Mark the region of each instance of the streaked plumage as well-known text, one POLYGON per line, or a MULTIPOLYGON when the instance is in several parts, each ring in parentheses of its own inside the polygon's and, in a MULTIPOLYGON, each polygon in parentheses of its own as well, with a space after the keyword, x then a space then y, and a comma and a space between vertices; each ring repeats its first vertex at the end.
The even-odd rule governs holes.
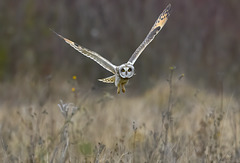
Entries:
POLYGON ((75 49, 87 57, 89 57, 100 65, 107 70, 113 73, 115 75, 102 79, 98 80, 107 83, 114 83, 117 88, 117 93, 120 93, 120 89, 122 88, 122 92, 125 92, 125 85, 128 81, 134 74, 134 64, 142 52, 147 46, 150 43, 163 27, 167 21, 169 16, 170 16, 170 10, 171 6, 170 3, 160 15, 144 40, 131 56, 128 62, 123 64, 119 66, 117 66, 113 64, 109 61, 97 53, 81 46, 70 40, 53 31, 55 33, 67 43, 75 49))

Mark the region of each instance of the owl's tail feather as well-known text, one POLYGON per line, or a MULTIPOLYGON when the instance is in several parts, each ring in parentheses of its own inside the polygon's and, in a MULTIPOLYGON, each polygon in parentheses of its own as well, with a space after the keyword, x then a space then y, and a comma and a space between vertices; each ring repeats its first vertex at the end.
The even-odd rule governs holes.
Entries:
POLYGON ((98 80, 105 83, 114 83, 115 81, 115 75, 105 78, 101 79, 98 79, 98 80))

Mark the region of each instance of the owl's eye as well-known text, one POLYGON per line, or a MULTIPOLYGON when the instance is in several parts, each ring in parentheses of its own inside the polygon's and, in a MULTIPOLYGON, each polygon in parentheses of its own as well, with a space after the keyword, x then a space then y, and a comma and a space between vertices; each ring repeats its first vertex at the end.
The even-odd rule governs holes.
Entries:
POLYGON ((125 72, 125 70, 123 69, 121 69, 121 72, 125 72))
POLYGON ((132 70, 132 68, 130 68, 129 67, 128 72, 131 72, 132 70))

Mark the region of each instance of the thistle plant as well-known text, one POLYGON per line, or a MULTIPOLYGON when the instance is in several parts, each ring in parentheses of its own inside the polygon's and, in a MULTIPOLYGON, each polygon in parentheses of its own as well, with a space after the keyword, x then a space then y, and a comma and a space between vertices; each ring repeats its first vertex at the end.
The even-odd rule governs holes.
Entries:
MULTIPOLYGON (((165 155, 167 154, 168 142, 169 128, 172 129, 172 114, 173 96, 173 89, 174 83, 173 78, 174 72, 176 68, 175 66, 170 66, 172 67, 169 67, 170 72, 169 77, 167 80, 169 85, 169 90, 168 105, 166 110, 162 115, 162 123, 165 130, 163 145, 163 150, 161 152, 161 160, 162 162, 166 162, 166 160, 165 155)), ((184 74, 180 74, 182 75, 179 75, 177 81, 181 80, 184 76, 184 74)))
POLYGON ((68 131, 69 125, 71 122, 72 117, 73 117, 78 109, 74 104, 70 103, 66 103, 64 104, 62 100, 60 100, 60 104, 58 104, 58 106, 62 114, 65 119, 65 121, 60 133, 61 135, 59 144, 57 146, 54 151, 51 161, 51 163, 56 159, 56 161, 62 163, 66 162, 67 158, 67 154, 69 146, 69 133, 68 131))

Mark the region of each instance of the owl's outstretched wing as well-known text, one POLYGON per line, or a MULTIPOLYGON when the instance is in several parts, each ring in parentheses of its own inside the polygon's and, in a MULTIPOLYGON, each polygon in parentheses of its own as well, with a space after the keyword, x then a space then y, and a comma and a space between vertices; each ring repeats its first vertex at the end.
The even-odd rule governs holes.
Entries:
POLYGON ((81 46, 70 40, 66 38, 65 38, 51 29, 50 30, 52 31, 61 38, 67 43, 75 49, 81 53, 85 56, 88 57, 96 62, 104 68, 109 71, 113 73, 113 74, 117 73, 115 72, 116 66, 111 63, 111 62, 104 58, 102 56, 95 52, 81 46))
POLYGON ((159 32, 163 27, 167 21, 169 16, 170 16, 170 14, 171 4, 169 4, 160 15, 156 21, 148 34, 144 40, 140 45, 135 51, 132 55, 128 62, 131 62, 129 63, 134 64, 142 52, 147 46, 154 38, 159 32))

